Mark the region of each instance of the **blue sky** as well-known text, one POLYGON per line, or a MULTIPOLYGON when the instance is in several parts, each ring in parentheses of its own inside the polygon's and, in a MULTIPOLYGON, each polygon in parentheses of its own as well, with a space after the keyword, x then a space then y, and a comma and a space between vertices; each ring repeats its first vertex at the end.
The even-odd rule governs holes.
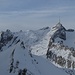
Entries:
POLYGON ((38 29, 42 27, 49 26, 51 27, 56 24, 59 20, 59 15, 60 17, 61 23, 67 28, 75 28, 75 0, 0 0, 0 31, 4 30, 9 29, 13 31, 16 31, 23 30, 23 31, 31 29, 31 30, 38 29))

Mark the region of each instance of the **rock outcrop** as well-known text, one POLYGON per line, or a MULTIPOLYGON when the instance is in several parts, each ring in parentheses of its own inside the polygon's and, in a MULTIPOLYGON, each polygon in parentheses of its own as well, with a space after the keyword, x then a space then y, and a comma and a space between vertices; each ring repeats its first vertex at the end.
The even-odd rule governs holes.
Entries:
POLYGON ((0 47, 0 51, 1 51, 3 46, 5 46, 10 40, 11 42, 11 40, 13 37, 13 35, 11 31, 7 29, 6 32, 2 32, 1 34, 0 47))

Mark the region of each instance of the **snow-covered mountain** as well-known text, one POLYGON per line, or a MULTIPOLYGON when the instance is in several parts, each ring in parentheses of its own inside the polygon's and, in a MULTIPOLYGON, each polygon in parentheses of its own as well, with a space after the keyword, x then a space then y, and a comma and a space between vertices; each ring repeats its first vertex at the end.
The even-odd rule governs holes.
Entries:
POLYGON ((8 30, 1 32, 0 41, 0 75, 75 75, 74 68, 75 70, 75 45, 74 47, 75 43, 74 41, 75 37, 75 31, 72 29, 68 29, 68 31, 65 27, 64 28, 60 22, 58 24, 51 28, 50 27, 46 27, 38 30, 28 30, 24 32, 22 31, 16 32, 12 32, 9 30, 8 30))

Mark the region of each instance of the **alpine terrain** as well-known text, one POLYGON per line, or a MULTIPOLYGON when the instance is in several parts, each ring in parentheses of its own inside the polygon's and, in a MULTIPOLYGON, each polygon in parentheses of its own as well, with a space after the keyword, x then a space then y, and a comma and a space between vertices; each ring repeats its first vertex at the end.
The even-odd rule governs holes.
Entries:
POLYGON ((22 32, 24 31, 15 32, 11 32, 11 31, 7 29, 6 31, 2 31, 0 34, 0 75, 75 75, 75 33, 74 29, 66 29, 59 21, 59 23, 55 25, 55 26, 51 28, 49 27, 45 27, 41 29, 37 30, 29 30, 22 32))

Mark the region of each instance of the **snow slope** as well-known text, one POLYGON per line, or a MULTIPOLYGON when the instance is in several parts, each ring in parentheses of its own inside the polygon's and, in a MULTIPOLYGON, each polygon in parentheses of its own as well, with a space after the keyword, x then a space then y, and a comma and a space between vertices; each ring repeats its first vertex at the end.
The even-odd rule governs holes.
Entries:
POLYGON ((26 68, 27 70, 27 75, 31 74, 32 75, 51 75, 49 74, 53 75, 57 75, 55 74, 60 75, 60 74, 65 75, 69 75, 61 69, 58 68, 53 65, 46 59, 40 56, 33 55, 33 58, 29 56, 29 54, 27 50, 25 50, 21 49, 19 45, 21 43, 18 43, 16 47, 17 48, 13 47, 12 47, 5 51, 0 54, 0 60, 1 58, 0 65, 0 74, 3 75, 18 75, 18 73, 19 69, 23 69, 26 68), (14 48, 16 48, 15 49, 14 58, 13 56, 14 60, 14 68, 16 64, 16 61, 19 61, 19 64, 17 69, 14 69, 10 74, 9 71, 11 59, 12 58, 11 55, 14 48), (38 65, 37 63, 38 61, 38 65))

